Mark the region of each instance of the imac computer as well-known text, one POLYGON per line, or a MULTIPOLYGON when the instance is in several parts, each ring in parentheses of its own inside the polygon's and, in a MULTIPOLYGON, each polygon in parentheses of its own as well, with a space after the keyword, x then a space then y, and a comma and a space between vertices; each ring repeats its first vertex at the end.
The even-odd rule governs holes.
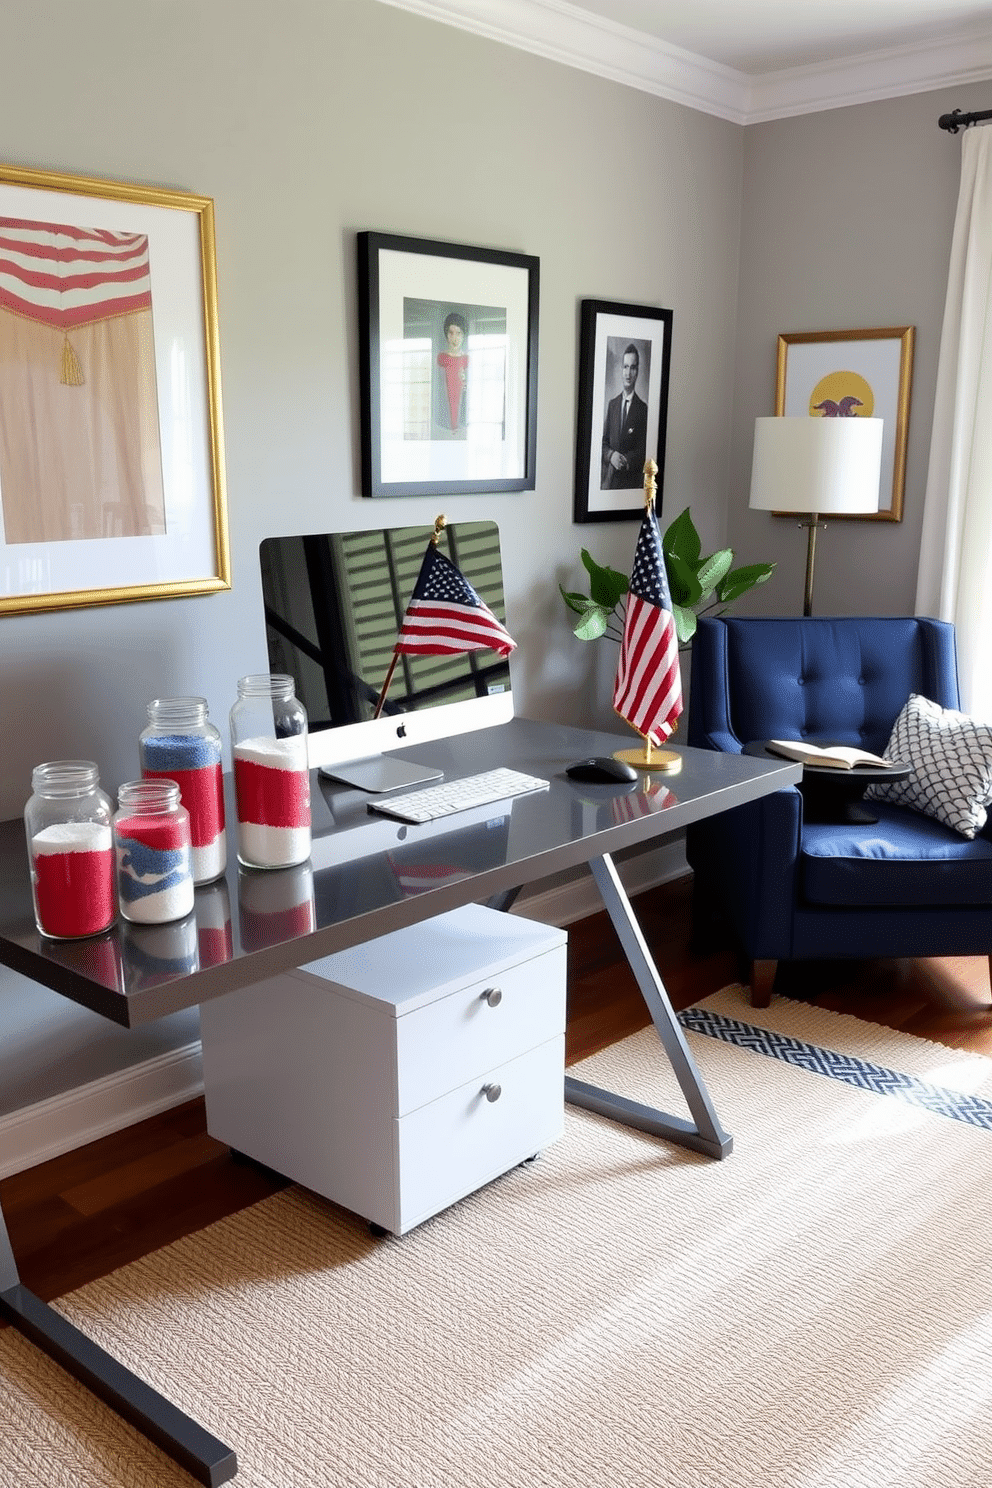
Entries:
MULTIPOLYGON (((266 538, 259 547, 269 669, 291 675, 308 716, 310 765, 333 779, 369 792, 395 790, 438 778, 439 770, 393 756, 394 751, 506 722, 513 716, 509 663, 494 650, 482 649, 450 655, 399 655, 390 674, 401 627, 433 532, 431 525, 266 538)), ((441 530, 438 545, 501 623, 505 623, 503 583, 498 529, 494 521, 453 522, 441 530)))

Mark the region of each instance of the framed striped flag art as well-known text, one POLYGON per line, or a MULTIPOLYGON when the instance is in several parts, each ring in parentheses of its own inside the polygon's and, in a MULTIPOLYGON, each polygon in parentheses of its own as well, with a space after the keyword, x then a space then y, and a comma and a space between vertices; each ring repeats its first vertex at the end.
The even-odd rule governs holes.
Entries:
POLYGON ((192 194, 0 165, 0 615, 199 594, 230 588, 221 404, 212 200, 192 194))

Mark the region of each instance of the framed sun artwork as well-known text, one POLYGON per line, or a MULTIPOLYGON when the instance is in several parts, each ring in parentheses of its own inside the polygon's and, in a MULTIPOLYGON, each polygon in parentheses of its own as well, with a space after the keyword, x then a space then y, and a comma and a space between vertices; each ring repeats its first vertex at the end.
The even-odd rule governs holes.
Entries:
POLYGON ((838 519, 899 522, 902 517, 915 327, 903 327, 781 334, 778 338, 775 412, 777 416, 846 417, 873 417, 883 420, 882 466, 878 512, 838 519))

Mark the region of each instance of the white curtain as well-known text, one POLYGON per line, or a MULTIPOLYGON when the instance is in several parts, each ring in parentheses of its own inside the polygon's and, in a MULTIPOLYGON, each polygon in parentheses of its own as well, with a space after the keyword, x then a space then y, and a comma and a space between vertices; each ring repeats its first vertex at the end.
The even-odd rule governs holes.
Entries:
POLYGON ((992 719, 992 127, 970 128, 962 138, 961 178, 940 350, 915 612, 951 621, 956 625, 962 707, 979 716, 992 719))

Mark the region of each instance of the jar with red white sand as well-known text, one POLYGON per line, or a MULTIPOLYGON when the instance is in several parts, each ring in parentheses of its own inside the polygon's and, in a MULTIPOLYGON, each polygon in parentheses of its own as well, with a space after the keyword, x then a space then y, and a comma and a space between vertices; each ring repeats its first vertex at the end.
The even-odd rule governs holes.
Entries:
POLYGON ((311 852, 311 820, 307 713, 296 696, 294 678, 281 674, 253 674, 238 679, 238 698, 231 710, 230 722, 237 814, 237 850, 239 860, 244 866, 271 869, 293 866, 306 861, 311 852))
POLYGON ((32 772, 32 793, 24 812, 35 918, 39 933, 51 938, 73 938, 94 935, 106 930, 116 919, 111 821, 113 808, 109 797, 100 789, 98 767, 93 761, 65 760, 39 764, 32 772))
POLYGON ((180 804, 180 786, 170 779, 132 781, 121 785, 118 792, 119 809, 113 818, 113 834, 116 859, 118 898, 122 918, 135 923, 160 924, 183 918, 194 908, 194 891, 189 813, 180 804))

